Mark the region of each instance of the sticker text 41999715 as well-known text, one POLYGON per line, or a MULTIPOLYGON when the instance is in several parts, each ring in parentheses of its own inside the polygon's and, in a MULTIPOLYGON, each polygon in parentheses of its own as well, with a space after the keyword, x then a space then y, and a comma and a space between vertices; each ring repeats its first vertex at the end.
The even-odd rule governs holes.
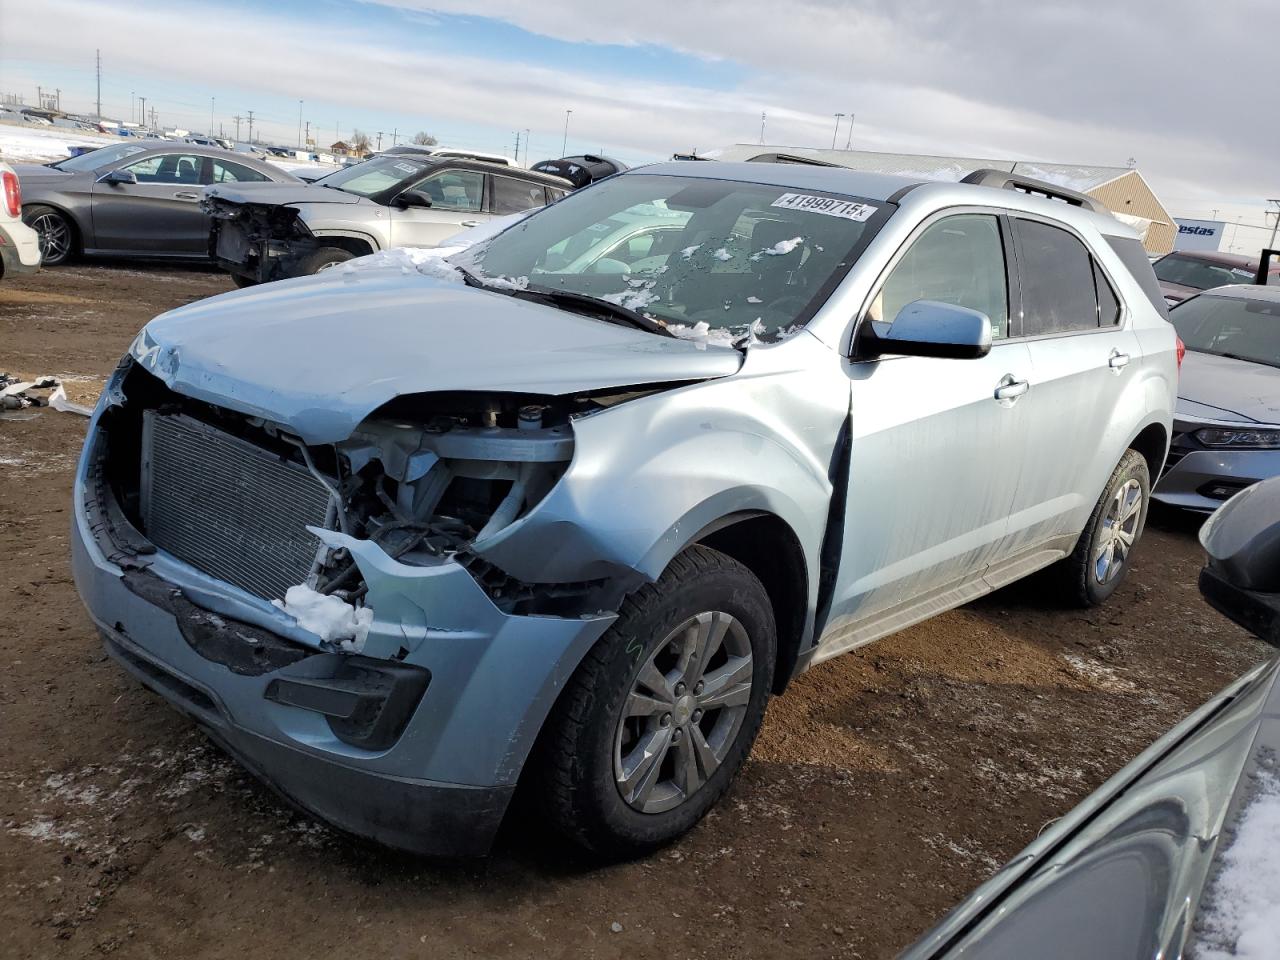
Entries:
POLYGON ((785 193, 772 203, 771 207, 797 210, 844 218, 864 223, 877 210, 876 206, 859 202, 805 194, 785 193))

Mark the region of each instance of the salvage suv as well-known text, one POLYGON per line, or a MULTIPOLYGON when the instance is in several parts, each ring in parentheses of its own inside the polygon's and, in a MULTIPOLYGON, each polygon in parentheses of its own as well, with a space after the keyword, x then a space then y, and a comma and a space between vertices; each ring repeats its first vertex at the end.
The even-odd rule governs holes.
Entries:
POLYGON ((1070 602, 1100 604, 1124 579, 1168 445, 1177 383, 1177 342, 1148 261, 1135 235, 1082 196, 989 170, 949 184, 790 164, 668 163, 626 172, 584 189, 452 257, 418 262, 392 254, 182 307, 148 323, 110 379, 93 417, 74 488, 73 566, 77 585, 111 655, 292 801, 338 827, 404 849, 449 856, 486 852, 518 783, 570 843, 610 858, 647 852, 689 830, 723 794, 750 751, 769 700, 805 669, 1042 569, 1070 602), (648 222, 652 234, 618 238, 648 222))
POLYGON ((489 221, 492 217, 526 212, 563 197, 573 186, 561 178, 513 167, 454 156, 416 156, 387 153, 353 165, 304 185, 239 184, 208 188, 202 205, 213 221, 208 244, 209 254, 242 287, 265 281, 309 275, 346 260, 394 247, 433 247, 459 231, 489 221))

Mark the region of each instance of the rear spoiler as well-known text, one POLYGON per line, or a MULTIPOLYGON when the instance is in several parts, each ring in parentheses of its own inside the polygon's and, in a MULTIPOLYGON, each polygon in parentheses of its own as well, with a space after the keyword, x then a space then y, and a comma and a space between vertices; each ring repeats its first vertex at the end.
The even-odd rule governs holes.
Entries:
POLYGON ((966 184, 1014 190, 1061 201, 1110 217, 1112 212, 1099 201, 1082 193, 1028 177, 995 169, 977 169, 965 176, 960 182, 966 184))
POLYGON ((1255 278, 1255 285, 1267 285, 1268 277, 1270 270, 1271 260, 1273 256, 1280 256, 1280 250, 1272 249, 1262 249, 1258 269, 1255 278))

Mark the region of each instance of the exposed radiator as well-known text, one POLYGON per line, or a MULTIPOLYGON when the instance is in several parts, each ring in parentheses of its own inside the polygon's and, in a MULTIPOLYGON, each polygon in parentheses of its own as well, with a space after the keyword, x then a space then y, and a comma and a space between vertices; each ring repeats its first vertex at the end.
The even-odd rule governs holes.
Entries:
POLYGON ((183 414, 144 413, 141 481, 141 513, 147 537, 160 548, 201 571, 265 599, 283 598, 287 587, 305 582, 320 542, 304 528, 308 525, 324 526, 329 500, 328 491, 306 468, 183 414))

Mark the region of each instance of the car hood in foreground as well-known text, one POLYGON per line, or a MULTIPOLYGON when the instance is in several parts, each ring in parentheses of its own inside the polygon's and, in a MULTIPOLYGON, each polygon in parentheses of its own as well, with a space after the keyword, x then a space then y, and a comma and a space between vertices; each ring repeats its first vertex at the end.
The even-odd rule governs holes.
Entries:
POLYGON ((1181 368, 1178 391, 1179 399, 1215 408, 1255 422, 1280 423, 1280 368, 1194 351, 1188 350, 1181 368))
POLYGON ((283 183, 255 182, 231 185, 219 185, 206 188, 205 197, 240 204, 288 205, 306 203, 325 203, 354 204, 362 202, 372 203, 365 198, 336 189, 296 181, 283 183))
POLYGON ((1063 960, 1082 957, 1143 958, 1181 956, 1213 865, 1220 858, 1233 825, 1256 791, 1257 778, 1273 767, 1280 744, 1280 665, 1274 660, 1242 678, 1190 716, 1052 826, 904 954, 901 960, 1024 960, 1063 960))
POLYGON ((397 395, 427 392, 484 390, 545 395, 562 395, 646 384, 701 380, 730 375, 738 369, 742 355, 735 349, 666 337, 392 267, 373 269, 334 268, 312 277, 277 282, 216 297, 160 315, 141 331, 130 350, 135 360, 179 393, 288 426, 309 444, 344 440, 361 420, 397 395))

